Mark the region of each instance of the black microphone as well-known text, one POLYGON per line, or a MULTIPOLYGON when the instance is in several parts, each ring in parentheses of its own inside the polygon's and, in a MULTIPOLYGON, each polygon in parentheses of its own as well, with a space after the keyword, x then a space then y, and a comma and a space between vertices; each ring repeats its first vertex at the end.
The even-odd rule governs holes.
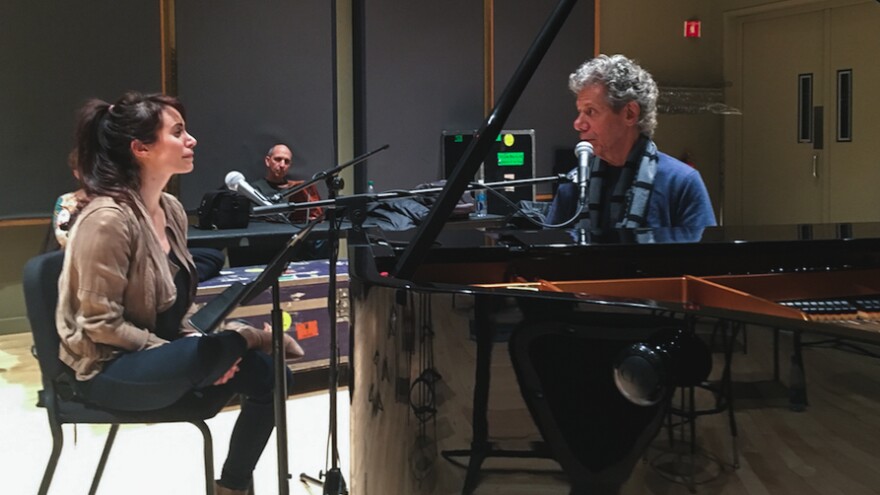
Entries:
POLYGON ((225 178, 225 183, 228 188, 243 195, 259 206, 271 206, 273 203, 268 200, 265 196, 248 183, 242 173, 235 171, 230 171, 225 178))
POLYGON ((586 141, 580 141, 575 148, 575 154, 578 158, 578 175, 577 179, 579 187, 579 202, 582 207, 587 208, 587 182, 589 170, 588 169, 588 164, 590 157, 593 153, 593 148, 592 144, 586 141))

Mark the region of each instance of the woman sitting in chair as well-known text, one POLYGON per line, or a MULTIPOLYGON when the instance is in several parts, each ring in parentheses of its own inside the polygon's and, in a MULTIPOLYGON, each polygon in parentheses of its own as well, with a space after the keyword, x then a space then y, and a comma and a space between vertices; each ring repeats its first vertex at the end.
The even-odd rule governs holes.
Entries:
MULTIPOLYGON (((187 326, 197 285, 194 263, 186 247, 187 217, 181 203, 163 190, 172 176, 193 171, 195 138, 186 131, 184 109, 180 102, 169 96, 127 93, 113 105, 93 99, 78 112, 76 166, 80 183, 89 200, 70 232, 59 288, 59 301, 56 318, 61 339, 60 358, 73 370, 81 397, 99 406, 122 411, 149 411, 182 402, 228 400, 234 394, 243 394, 241 412, 233 430, 229 451, 217 488, 217 494, 245 494, 252 482, 252 473, 274 427, 271 332, 240 324, 204 336, 187 326)), ((284 346, 287 357, 302 357, 302 348, 286 334, 284 346)))

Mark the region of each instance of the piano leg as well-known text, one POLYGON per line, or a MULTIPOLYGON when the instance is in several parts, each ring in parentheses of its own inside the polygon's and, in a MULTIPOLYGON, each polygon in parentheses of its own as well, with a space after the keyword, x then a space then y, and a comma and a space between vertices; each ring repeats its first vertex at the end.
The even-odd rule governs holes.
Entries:
MULTIPOLYGON (((472 438, 470 449, 446 450, 442 452, 443 458, 469 457, 464 483, 461 491, 462 495, 472 495, 480 483, 482 465, 487 458, 522 458, 553 459, 543 442, 534 443, 530 449, 509 449, 499 448, 489 441, 489 430, 488 415, 491 375, 492 353, 497 332, 492 316, 498 307, 499 300, 493 297, 477 296, 474 302, 474 327, 476 346, 476 361, 475 365, 472 422, 472 438)), ((571 493, 577 493, 576 489, 571 493)))
POLYGON ((473 435, 471 444, 470 455, 464 486, 462 490, 462 495, 469 495, 476 489, 482 464, 491 449, 488 440, 488 424, 487 413, 488 407, 492 349, 495 331, 490 318, 490 301, 483 297, 476 297, 475 302, 475 325, 477 344, 477 349, 472 420, 473 435))
POLYGON ((800 412, 805 411, 808 404, 805 376, 803 361, 802 351, 801 332, 795 331, 793 334, 793 349, 791 358, 790 379, 789 389, 790 389, 789 403, 791 411, 800 412))
POLYGON ((779 351, 780 328, 773 328, 773 378, 775 382, 780 382, 779 351))

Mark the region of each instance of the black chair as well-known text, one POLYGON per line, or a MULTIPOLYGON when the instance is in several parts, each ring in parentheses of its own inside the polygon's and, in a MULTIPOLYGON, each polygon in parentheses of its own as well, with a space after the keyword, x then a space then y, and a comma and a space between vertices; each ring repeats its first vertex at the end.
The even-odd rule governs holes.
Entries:
POLYGON ((111 424, 110 430, 89 491, 90 495, 96 493, 102 474, 120 424, 190 422, 203 433, 206 494, 214 495, 213 443, 210 431, 204 420, 215 416, 226 404, 229 398, 197 396, 193 394, 164 409, 143 412, 113 411, 88 404, 78 397, 72 371, 59 358, 59 345, 60 341, 55 322, 55 313, 58 297, 58 280, 62 267, 64 254, 61 250, 40 255, 28 261, 24 267, 23 283, 26 306, 42 376, 43 389, 38 394, 38 406, 46 408, 53 440, 53 448, 38 493, 43 495, 48 492, 63 446, 62 424, 111 424))

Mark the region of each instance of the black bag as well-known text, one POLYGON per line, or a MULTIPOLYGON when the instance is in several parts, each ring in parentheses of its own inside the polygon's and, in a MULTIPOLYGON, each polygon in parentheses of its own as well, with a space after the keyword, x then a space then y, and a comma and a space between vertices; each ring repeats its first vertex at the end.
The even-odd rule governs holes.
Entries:
POLYGON ((209 192, 204 195, 198 210, 198 228, 208 230, 240 228, 244 228, 248 226, 252 206, 249 199, 233 191, 223 189, 209 192))

